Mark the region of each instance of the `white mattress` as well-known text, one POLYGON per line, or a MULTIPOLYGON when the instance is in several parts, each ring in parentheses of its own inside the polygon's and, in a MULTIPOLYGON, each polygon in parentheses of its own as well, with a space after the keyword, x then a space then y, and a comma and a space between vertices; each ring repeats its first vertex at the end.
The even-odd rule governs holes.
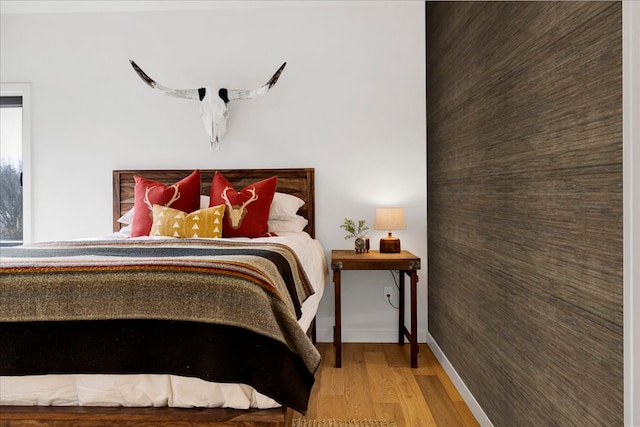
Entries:
MULTIPOLYGON (((279 407, 280 405, 272 399, 259 393, 251 387, 243 384, 232 384, 214 383, 195 378, 166 375, 149 374, 135 375, 81 375, 0 376, 0 405, 30 405, 81 406, 128 406, 132 407, 149 406, 192 407, 225 407, 237 409, 279 407)), ((295 251, 316 293, 302 304, 302 315, 298 322, 305 331, 309 328, 318 308, 328 277, 328 268, 323 248, 318 240, 312 239, 306 232, 281 232, 278 237, 250 239, 254 241, 267 241, 285 244, 295 251)), ((123 238, 127 236, 116 233, 108 238, 123 238)))

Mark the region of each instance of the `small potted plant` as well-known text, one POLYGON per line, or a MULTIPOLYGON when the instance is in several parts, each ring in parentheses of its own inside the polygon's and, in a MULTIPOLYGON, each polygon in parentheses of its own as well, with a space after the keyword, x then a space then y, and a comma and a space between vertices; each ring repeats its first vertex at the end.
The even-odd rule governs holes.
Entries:
POLYGON ((369 238, 365 237, 369 229, 367 225, 365 220, 359 220, 357 224, 351 219, 345 218, 344 223, 340 227, 350 233, 345 236, 345 240, 352 238, 355 238, 354 245, 356 253, 362 253, 369 252, 370 245, 369 242, 369 238))

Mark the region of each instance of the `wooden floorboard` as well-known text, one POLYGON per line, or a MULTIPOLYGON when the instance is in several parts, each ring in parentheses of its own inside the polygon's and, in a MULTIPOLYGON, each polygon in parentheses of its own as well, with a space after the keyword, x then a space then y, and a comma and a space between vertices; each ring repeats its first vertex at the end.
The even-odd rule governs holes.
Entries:
POLYGON ((316 383, 312 392, 312 400, 306 417, 296 413, 293 418, 320 419, 324 418, 394 420, 399 427, 463 427, 479 425, 437 359, 426 344, 419 345, 418 369, 409 368, 409 345, 366 343, 343 343, 342 368, 336 368, 332 343, 318 343, 317 347, 324 358, 316 374, 316 383))
POLYGON ((464 422, 458 413, 454 402, 450 400, 442 384, 437 376, 433 375, 419 375, 415 377, 426 401, 427 401, 436 425, 447 425, 453 427, 464 427, 464 422))

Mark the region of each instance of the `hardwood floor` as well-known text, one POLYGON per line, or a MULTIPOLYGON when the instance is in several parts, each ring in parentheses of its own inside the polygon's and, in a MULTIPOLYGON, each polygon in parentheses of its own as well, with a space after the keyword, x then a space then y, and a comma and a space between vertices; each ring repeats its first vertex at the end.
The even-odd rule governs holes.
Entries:
MULTIPOLYGON (((325 418, 394 420, 399 427, 458 427, 479 425, 428 346, 420 343, 417 369, 409 368, 409 345, 343 343, 342 369, 334 368, 333 343, 317 343, 323 358, 321 365, 316 373, 316 380, 310 400, 309 410, 305 418, 296 412, 293 418, 321 419, 325 418)), ((231 410, 220 410, 165 408, 8 407, 1 407, 0 412, 0 427, 48 427, 163 426, 193 426, 205 427, 236 425, 249 426, 282 426, 284 419, 281 410, 255 411, 250 414, 231 410)))
POLYGON ((306 417, 296 413, 294 418, 318 419, 322 418, 394 420, 401 427, 479 426, 479 425, 432 352, 426 344, 419 344, 418 369, 409 368, 409 347, 395 344, 377 344, 343 343, 342 369, 334 368, 333 343, 318 343, 317 347, 322 355, 323 361, 316 374, 316 383, 312 392, 309 410, 306 417))

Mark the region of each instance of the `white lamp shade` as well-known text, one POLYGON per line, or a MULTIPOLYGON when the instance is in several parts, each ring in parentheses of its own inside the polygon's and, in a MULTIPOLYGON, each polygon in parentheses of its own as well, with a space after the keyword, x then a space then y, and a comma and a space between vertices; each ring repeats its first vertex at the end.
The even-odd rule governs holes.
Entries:
POLYGON ((399 207, 391 207, 387 208, 377 208, 376 211, 373 228, 377 230, 391 230, 406 229, 406 225, 403 208, 399 207))

